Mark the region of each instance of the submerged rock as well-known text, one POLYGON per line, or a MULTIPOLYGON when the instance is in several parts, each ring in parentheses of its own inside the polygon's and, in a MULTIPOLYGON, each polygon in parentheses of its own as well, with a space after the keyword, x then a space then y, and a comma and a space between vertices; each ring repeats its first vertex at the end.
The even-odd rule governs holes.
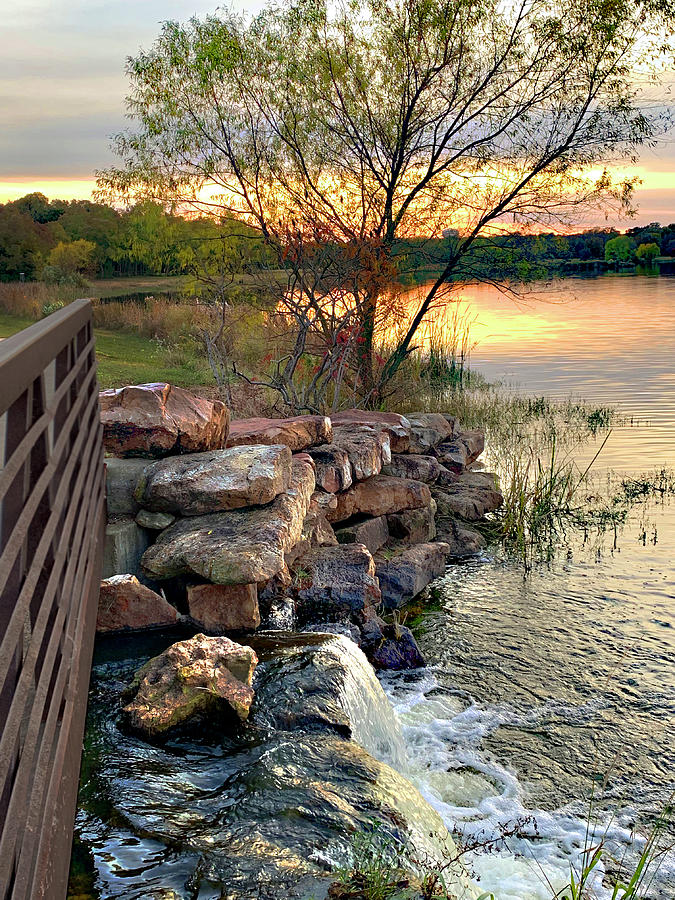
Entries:
POLYGON ((180 520, 160 534, 158 540, 143 555, 142 565, 151 576, 160 579, 181 575, 192 574, 218 584, 248 584, 264 582, 285 568, 284 554, 293 548, 300 538, 314 487, 314 475, 310 465, 300 460, 293 460, 292 479, 288 490, 277 496, 269 506, 234 510, 180 520))
POLYGON ((379 475, 357 484, 337 495, 336 508, 326 513, 330 522, 342 522, 356 515, 380 516, 430 505, 431 495, 428 485, 416 481, 384 475, 379 475))
POLYGON ((135 576, 127 574, 120 574, 101 581, 96 628, 97 632, 112 632, 126 630, 138 630, 148 628, 173 625, 180 619, 176 609, 157 593, 139 582, 135 576))
POLYGON ((187 455, 162 460, 146 467, 135 494, 142 507, 155 511, 192 516, 256 505, 266 505, 289 487, 291 475, 291 451, 284 445, 255 445, 187 455))
POLYGON ((349 409, 332 415, 331 420, 334 427, 345 425, 366 425, 377 429, 384 430, 389 434, 392 453, 405 453, 409 451, 411 427, 410 423, 405 416, 395 413, 388 413, 355 409, 349 409))
POLYGON ((219 633, 231 631, 255 630, 260 624, 260 614, 258 605, 257 584, 220 585, 214 584, 188 585, 187 594, 189 615, 200 627, 211 633, 219 633))
POLYGON ((328 417, 317 415, 306 415, 281 419, 255 418, 236 420, 231 423, 228 440, 228 447, 259 444, 284 444, 294 453, 321 444, 331 443, 332 435, 331 421, 328 417))
POLYGON ((388 608, 398 608, 416 596, 432 581, 444 573, 450 547, 441 541, 400 547, 396 549, 390 558, 377 558, 376 570, 384 606, 388 608))
POLYGON ((241 646, 225 637, 209 637, 199 634, 192 638, 175 643, 163 653, 147 662, 136 674, 124 697, 128 702, 123 709, 124 720, 130 728, 150 738, 163 737, 176 728, 191 725, 198 727, 204 720, 227 711, 234 713, 241 721, 247 719, 254 694, 251 685, 258 657, 250 647, 241 646))
POLYGON ((420 668, 426 665, 425 660, 410 629, 404 626, 396 625, 385 625, 383 629, 383 640, 373 651, 369 657, 375 669, 394 670, 403 670, 420 668))
POLYGON ((102 391, 99 395, 104 445, 107 452, 114 456, 154 458, 180 453, 190 453, 224 447, 228 436, 229 411, 222 402, 200 398, 183 389, 164 383, 150 383, 102 391))

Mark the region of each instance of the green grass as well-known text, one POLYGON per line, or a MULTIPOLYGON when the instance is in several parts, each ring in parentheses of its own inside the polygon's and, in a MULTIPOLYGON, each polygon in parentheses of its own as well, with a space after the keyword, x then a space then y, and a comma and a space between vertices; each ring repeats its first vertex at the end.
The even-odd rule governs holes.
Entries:
MULTIPOLYGON (((99 384, 103 388, 150 382, 166 381, 178 386, 190 387, 198 385, 213 385, 213 380, 206 361, 195 345, 168 346, 153 339, 126 332, 103 329, 95 329, 99 384)), ((5 338, 33 324, 32 319, 12 315, 0 310, 0 338, 5 338)))

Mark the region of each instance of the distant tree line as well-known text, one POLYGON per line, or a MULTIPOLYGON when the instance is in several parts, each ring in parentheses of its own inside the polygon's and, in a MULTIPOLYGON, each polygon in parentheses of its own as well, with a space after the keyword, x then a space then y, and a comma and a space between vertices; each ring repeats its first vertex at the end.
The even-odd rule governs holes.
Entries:
POLYGON ((225 244, 228 260, 232 254, 232 245, 238 242, 248 245, 244 256, 249 265, 264 264, 265 255, 260 238, 243 224, 206 217, 187 217, 166 211, 161 204, 145 201, 121 211, 109 205, 85 200, 50 200, 40 192, 31 194, 0 206, 0 280, 41 280, 60 282, 86 277, 104 278, 121 276, 194 274, 203 271, 210 273, 221 267, 225 244))

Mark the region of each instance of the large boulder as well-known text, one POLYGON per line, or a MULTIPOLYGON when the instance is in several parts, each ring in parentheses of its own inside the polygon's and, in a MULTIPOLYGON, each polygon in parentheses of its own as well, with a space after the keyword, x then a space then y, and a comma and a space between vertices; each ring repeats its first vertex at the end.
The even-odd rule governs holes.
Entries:
POLYGON ((317 415, 305 415, 282 419, 262 418, 255 418, 236 420, 231 423, 227 447, 258 444, 283 444, 293 452, 303 451, 316 445, 330 443, 333 434, 329 417, 317 415))
POLYGON ((477 521, 485 515, 498 509, 503 503, 503 496, 496 488, 496 478, 492 473, 474 472, 465 472, 453 482, 445 484, 442 488, 437 486, 432 486, 432 494, 437 503, 439 515, 444 516, 457 516, 468 521, 477 521))
POLYGON ((347 450, 334 444, 323 444, 308 451, 315 464, 316 485, 326 492, 333 493, 347 489, 352 483, 352 468, 347 450))
POLYGON ((380 595, 373 558, 365 546, 358 543, 317 548, 300 559, 295 574, 295 589, 297 593, 297 607, 299 616, 306 621, 328 620, 333 621, 365 607, 379 603, 380 595))
POLYGON ((436 538, 436 525, 435 521, 436 507, 436 502, 432 499, 429 505, 388 515, 387 520, 388 530, 392 538, 406 543, 426 543, 436 538))
POLYGON ((376 571, 380 586, 383 604, 387 608, 398 608, 416 596, 432 581, 444 573, 450 549, 447 544, 440 541, 399 547, 387 558, 377 558, 376 571))
POLYGON ((200 398, 183 389, 164 383, 151 383, 101 391, 99 395, 105 450, 114 457, 158 458, 172 454, 196 452, 224 447, 228 436, 229 411, 221 401, 200 398))
POLYGON ((193 638, 175 643, 163 653, 147 662, 136 674, 124 697, 127 702, 123 709, 124 720, 130 728, 150 738, 165 737, 176 728, 189 726, 198 727, 208 718, 230 712, 242 720, 247 719, 254 694, 251 684, 258 657, 252 649, 238 644, 225 637, 209 637, 198 633, 193 638))
POLYGON ((260 622, 260 614, 258 605, 257 584, 222 585, 207 583, 187 586, 187 597, 189 614, 198 626, 211 633, 219 633, 233 631, 246 631, 258 629, 260 622))
POLYGON ((383 546, 389 538, 389 533, 387 517, 383 516, 376 517, 358 517, 353 521, 349 521, 335 531, 338 542, 342 544, 363 544, 372 555, 383 546))
POLYGON ((336 495, 337 500, 336 507, 327 511, 327 516, 330 522, 342 522, 356 515, 380 516, 405 510, 428 506, 431 500, 431 492, 426 484, 408 479, 379 475, 354 485, 346 491, 336 495))
POLYGON ((291 451, 284 445, 255 445, 230 448, 163 459, 147 467, 137 487, 137 497, 142 507, 155 511, 192 516, 256 505, 266 505, 289 487, 291 475, 291 451))
POLYGON ((302 460, 293 460, 290 487, 267 506, 233 510, 182 519, 161 533, 157 541, 145 553, 142 560, 143 569, 152 577, 162 579, 180 575, 195 575, 217 584, 248 584, 264 582, 285 568, 284 554, 293 548, 301 538, 304 520, 309 508, 314 485, 314 476, 311 466, 302 460))
POLYGON ((410 446, 410 423, 405 416, 395 413, 388 413, 355 409, 349 409, 332 415, 331 420, 334 427, 345 425, 364 425, 387 431, 390 437, 390 444, 392 453, 407 453, 410 446))
POLYGON ((122 574, 110 577, 101 582, 98 607, 96 630, 101 633, 134 630, 173 625, 180 619, 178 611, 160 595, 138 581, 134 575, 122 574))
POLYGON ((407 478, 428 483, 435 482, 441 470, 441 466, 437 458, 429 455, 413 454, 392 454, 391 462, 383 467, 382 473, 391 476, 407 478))
POLYGON ((484 433, 478 430, 462 432, 451 441, 441 443, 437 449, 437 455, 444 467, 454 473, 460 474, 478 458, 484 449, 484 433))
POLYGON ((439 413, 431 413, 420 412, 407 415, 411 428, 410 453, 427 454, 444 441, 451 440, 454 436, 454 423, 439 413))
POLYGON ((367 425, 343 425, 334 427, 333 434, 333 444, 346 452, 351 465, 352 481, 362 481, 380 473, 383 466, 391 461, 391 451, 390 438, 388 432, 380 428, 367 425))

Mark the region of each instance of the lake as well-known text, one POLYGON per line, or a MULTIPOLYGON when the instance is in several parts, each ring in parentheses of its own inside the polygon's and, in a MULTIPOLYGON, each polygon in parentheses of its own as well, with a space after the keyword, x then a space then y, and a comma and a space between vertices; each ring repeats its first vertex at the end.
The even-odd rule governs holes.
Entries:
MULTIPOLYGON (((547 900, 568 874, 570 861, 582 849, 591 794, 601 825, 620 856, 634 833, 642 836, 675 789, 675 504, 667 502, 637 509, 618 537, 584 542, 576 534, 562 541, 555 560, 524 577, 522 568, 495 550, 467 563, 452 565, 441 583, 444 608, 430 617, 420 641, 430 666, 420 673, 388 675, 383 682, 401 721, 409 749, 409 776, 448 822, 473 838, 495 837, 521 820, 520 829, 500 853, 477 856, 473 864, 482 886, 502 900, 547 900)), ((542 299, 516 303, 486 286, 467 286, 458 291, 473 323, 471 366, 491 381, 512 384, 528 394, 584 398, 597 405, 615 405, 625 418, 612 432, 594 468, 632 475, 675 464, 675 277, 603 276, 538 287, 542 299)), ((672 899, 675 894, 675 857, 664 859, 649 896, 672 899)), ((581 451, 585 461, 593 456, 604 436, 600 434, 594 447, 581 451)))

